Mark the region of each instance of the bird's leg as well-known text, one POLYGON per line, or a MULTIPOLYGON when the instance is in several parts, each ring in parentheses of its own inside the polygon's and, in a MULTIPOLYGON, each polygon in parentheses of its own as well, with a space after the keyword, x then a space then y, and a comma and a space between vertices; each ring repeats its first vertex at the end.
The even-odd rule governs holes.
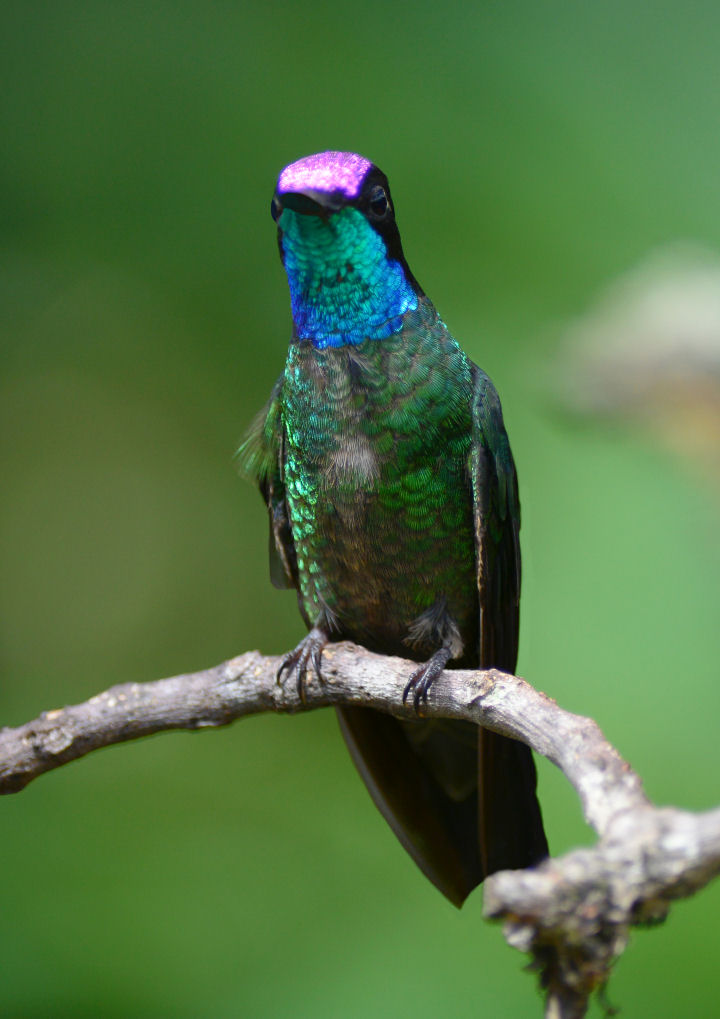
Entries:
POLYGON ((403 692, 403 705, 412 691, 413 695, 413 704, 415 711, 419 712, 421 704, 426 704, 429 690, 436 679, 442 674, 448 661, 454 656, 450 647, 444 646, 436 651, 427 662, 414 671, 403 692))
POLYGON ((329 637, 327 632, 317 624, 298 645, 295 649, 284 656, 276 675, 277 685, 283 685, 283 673, 287 671, 288 677, 293 671, 295 674, 297 691, 302 703, 306 704, 305 687, 306 689, 308 668, 310 664, 320 684, 324 682, 321 672, 321 659, 323 647, 328 643, 329 637))
POLYGON ((421 704, 427 704, 427 696, 432 685, 444 670, 449 660, 460 657, 463 651, 463 644, 457 624, 449 612, 445 598, 441 596, 434 604, 415 620, 410 628, 406 643, 418 648, 427 643, 441 645, 432 655, 430 659, 413 672, 404 690, 403 703, 404 705, 412 690, 414 710, 419 713, 421 704))

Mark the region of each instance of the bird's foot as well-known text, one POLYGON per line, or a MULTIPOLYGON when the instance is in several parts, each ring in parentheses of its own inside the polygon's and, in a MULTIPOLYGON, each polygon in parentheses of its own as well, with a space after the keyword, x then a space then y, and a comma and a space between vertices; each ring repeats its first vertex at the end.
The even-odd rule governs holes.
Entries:
POLYGON ((319 682, 324 683, 321 673, 321 662, 322 650, 328 641, 328 635, 320 628, 314 627, 294 650, 285 655, 277 671, 276 678, 278 685, 284 685, 283 673, 287 673, 288 678, 294 671, 295 675, 297 692, 303 704, 307 703, 305 691, 308 680, 307 673, 310 664, 319 682))
POLYGON ((427 704, 427 696, 432 685, 444 670, 447 663, 453 655, 451 649, 447 647, 442 647, 432 655, 430 659, 413 672, 404 690, 402 699, 404 705, 412 690, 414 710, 418 713, 422 704, 427 704))

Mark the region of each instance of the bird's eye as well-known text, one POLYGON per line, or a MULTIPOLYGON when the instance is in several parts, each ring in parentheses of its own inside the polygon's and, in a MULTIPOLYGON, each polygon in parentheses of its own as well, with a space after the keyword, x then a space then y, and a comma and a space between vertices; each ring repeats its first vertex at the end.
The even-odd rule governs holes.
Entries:
POLYGON ((378 185, 371 191, 369 199, 369 209, 374 218, 381 219, 387 215, 389 208, 389 204, 387 195, 383 187, 378 185))
POLYGON ((274 221, 277 222, 282 214, 282 206, 278 199, 274 197, 271 203, 271 215, 274 221))

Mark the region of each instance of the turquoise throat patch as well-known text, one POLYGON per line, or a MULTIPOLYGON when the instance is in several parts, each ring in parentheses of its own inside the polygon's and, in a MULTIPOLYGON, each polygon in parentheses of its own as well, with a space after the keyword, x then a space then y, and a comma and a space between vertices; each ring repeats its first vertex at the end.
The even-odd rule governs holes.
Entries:
POLYGON ((346 208, 326 218, 298 213, 286 208, 280 218, 284 263, 289 283, 295 332, 298 339, 309 339, 317 349, 360 343, 366 339, 383 339, 400 330, 404 313, 417 308, 418 299, 400 263, 388 258, 385 242, 357 209, 346 208))

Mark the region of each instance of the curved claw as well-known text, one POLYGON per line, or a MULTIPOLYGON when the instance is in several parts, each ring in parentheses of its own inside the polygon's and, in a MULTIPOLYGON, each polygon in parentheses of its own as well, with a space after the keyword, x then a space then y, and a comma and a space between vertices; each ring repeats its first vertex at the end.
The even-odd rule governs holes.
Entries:
POLYGON ((427 704, 428 692, 435 681, 442 673, 451 657, 451 649, 443 647, 433 654, 429 660, 414 671, 404 689, 402 700, 404 705, 412 690, 413 696, 413 705, 415 712, 419 713, 421 704, 427 704))
POLYGON ((321 630, 314 627, 310 632, 297 646, 294 650, 285 655, 276 673, 276 681, 278 685, 283 685, 283 673, 287 671, 288 677, 295 671, 297 693, 302 703, 306 704, 306 691, 308 666, 310 664, 319 682, 324 683, 321 671, 321 665, 322 649, 328 641, 327 635, 321 630))

